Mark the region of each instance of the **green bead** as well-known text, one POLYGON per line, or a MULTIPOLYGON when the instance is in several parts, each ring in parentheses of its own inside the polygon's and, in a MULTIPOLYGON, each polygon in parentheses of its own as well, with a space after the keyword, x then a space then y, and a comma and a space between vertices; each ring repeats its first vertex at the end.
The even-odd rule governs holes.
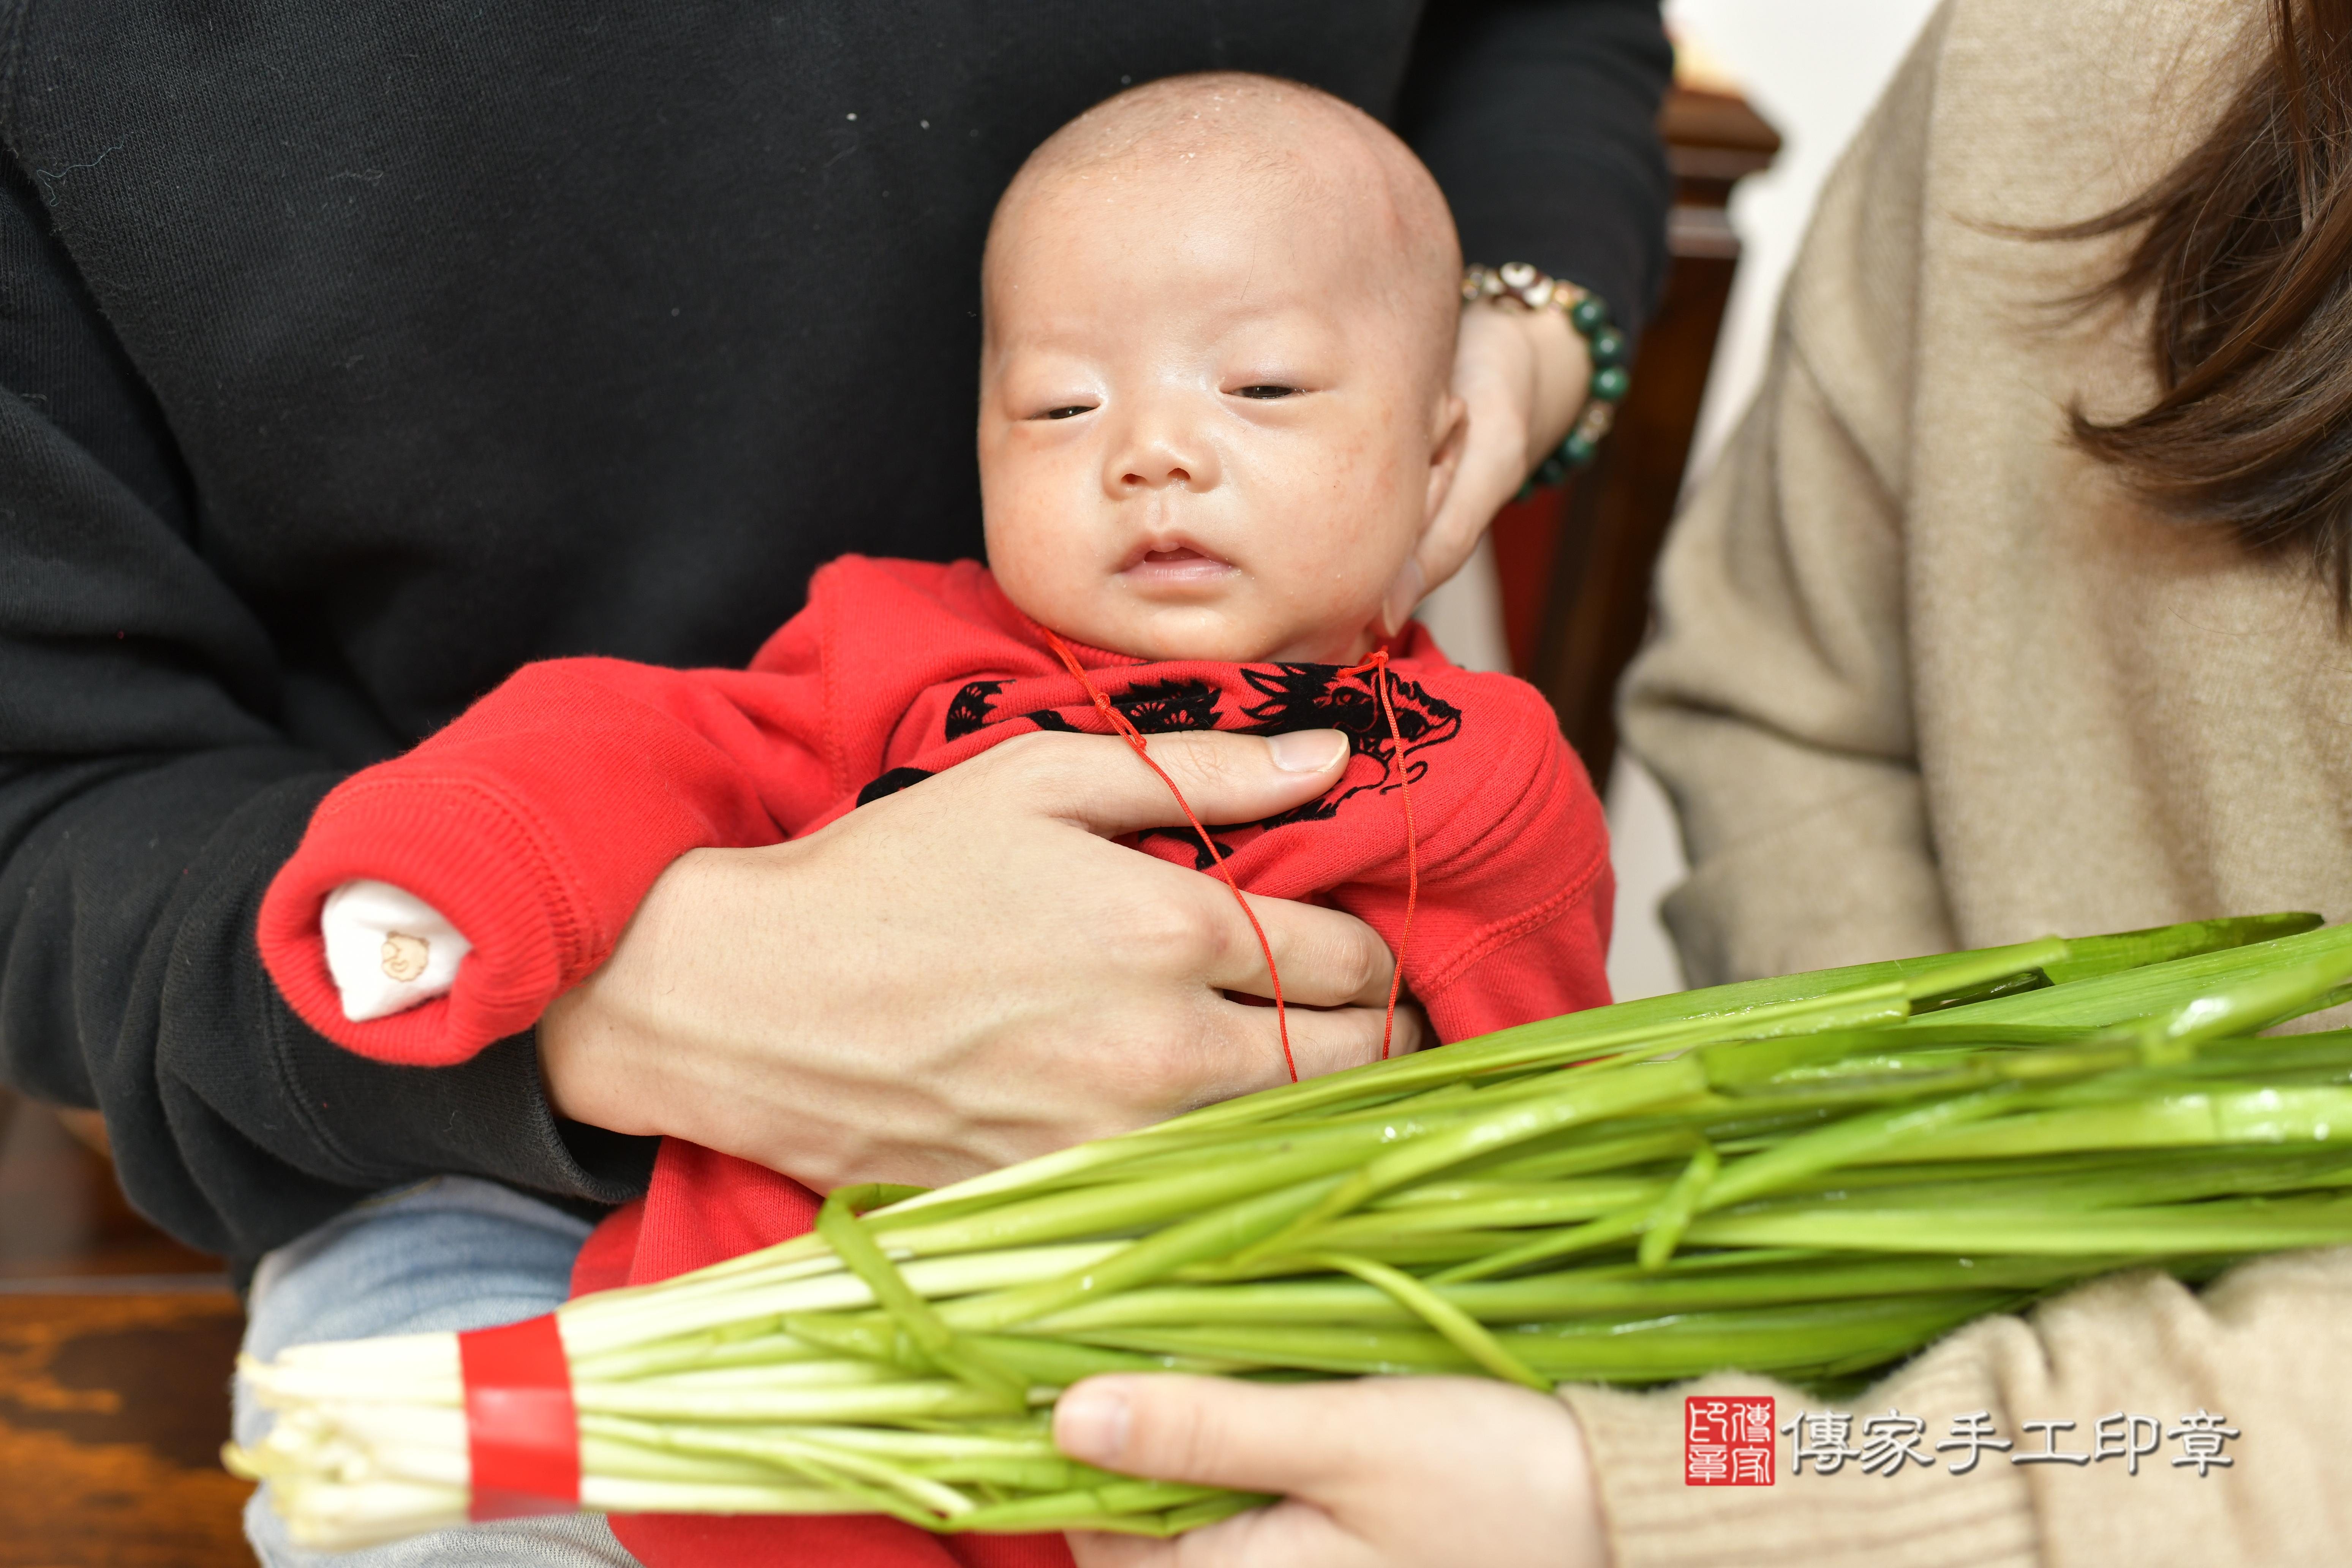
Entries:
POLYGON ((1535 476, 1535 483, 1544 486, 1555 487, 1564 482, 1568 472, 1567 467, 1558 452, 1547 456, 1538 465, 1535 476))
POLYGON ((1622 332, 1613 328, 1604 328, 1591 335, 1590 342, 1590 354, 1594 364, 1601 368, 1623 363, 1627 347, 1626 340, 1622 332))
POLYGON ((1620 402, 1630 389, 1630 375, 1622 366, 1612 364, 1596 371, 1590 384, 1591 395, 1597 400, 1609 403, 1620 402))
POLYGON ((1565 440, 1559 454, 1569 467, 1582 468, 1591 461, 1597 451, 1597 444, 1580 433, 1573 433, 1565 440))
POLYGON ((1608 307, 1598 296, 1588 294, 1572 307, 1569 313, 1570 322, 1580 333, 1590 338, 1609 325, 1611 318, 1608 307))

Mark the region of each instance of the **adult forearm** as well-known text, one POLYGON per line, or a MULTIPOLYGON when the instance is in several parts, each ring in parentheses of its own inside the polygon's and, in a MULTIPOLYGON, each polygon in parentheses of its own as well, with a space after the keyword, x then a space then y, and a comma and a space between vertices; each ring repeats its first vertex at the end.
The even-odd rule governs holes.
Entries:
POLYGON ((253 939, 255 902, 320 797, 347 766, 402 744, 370 696, 338 679, 314 641, 299 672, 285 662, 307 628, 269 625, 232 569, 210 554, 168 421, 82 284, 29 177, 0 163, 0 1078, 36 1097, 103 1110, 121 1180, 136 1206, 194 1246, 245 1258, 281 1242, 369 1191, 437 1171, 472 1171, 559 1193, 618 1197, 646 1164, 641 1152, 574 1132, 584 1165, 548 1111, 527 1041, 462 1075, 394 1074, 348 1057, 295 1023, 260 972, 253 939))
POLYGON ((1622 719, 1629 748, 1661 778, 1676 805, 1693 872, 1666 907, 1691 982, 1704 984, 1942 950, 1953 945, 1914 727, 1902 512, 1881 468, 1801 355, 1783 345, 1750 414, 1677 521, 1659 565, 1656 633, 1626 677, 1622 719))
POLYGON ((351 1056, 300 1026, 262 973, 251 932, 258 895, 334 775, 293 748, 256 746, 196 753, 165 763, 92 762, 21 772, 0 789, 9 854, 0 868, 0 1029, 8 1081, 39 1096, 101 1110, 124 1190, 141 1211, 193 1245, 234 1257, 256 1257, 372 1191, 441 1171, 483 1174, 559 1194, 617 1202, 642 1184, 649 1155, 627 1142, 564 1130, 547 1108, 529 1040, 508 1042, 463 1069, 439 1073, 381 1068, 351 1056))
POLYGON ((1749 715, 1692 702, 1664 703, 1652 692, 1627 712, 1632 748, 1665 784, 1683 816, 1693 863, 1687 879, 1670 892, 1661 909, 1692 985, 1704 985, 1947 950, 1958 944, 1931 840, 1923 780, 1911 763, 1811 744, 1749 715), (1740 805, 1771 808, 1774 816, 1725 832, 1693 831, 1690 823, 1723 816, 1717 807, 1735 795, 1740 805))

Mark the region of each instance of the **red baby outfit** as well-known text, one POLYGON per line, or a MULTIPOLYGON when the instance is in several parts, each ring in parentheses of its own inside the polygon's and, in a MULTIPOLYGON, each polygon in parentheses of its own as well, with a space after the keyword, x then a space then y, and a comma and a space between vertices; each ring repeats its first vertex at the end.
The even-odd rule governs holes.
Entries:
MULTIPOLYGON (((258 934, 264 960, 284 996, 310 1026, 360 1054, 388 1062, 445 1066, 534 1025, 549 1003, 604 961, 651 884, 673 859, 695 847, 761 846, 797 837, 1014 736, 1043 729, 1106 732, 1088 694, 982 566, 845 558, 816 574, 806 608, 773 636, 746 670, 678 670, 586 658, 529 666, 411 752, 358 773, 329 795, 262 902, 258 934), (473 944, 448 994, 362 1024, 345 1019, 320 941, 320 906, 338 885, 362 879, 392 883, 437 909, 473 944)), ((1395 758, 1370 672, 1309 664, 1155 663, 1073 646, 1098 688, 1139 730, 1345 731, 1353 751, 1339 784, 1323 798, 1261 823, 1212 830, 1244 889, 1347 910, 1398 946, 1406 903, 1406 837, 1396 769, 1408 768, 1419 837, 1420 896, 1403 957, 1404 984, 1447 1041, 1603 1003, 1612 889, 1604 823, 1591 784, 1540 696, 1519 680, 1454 668, 1416 624, 1389 662, 1403 757, 1395 758)), ((809 1229, 816 1200, 788 1177, 673 1140, 664 1144, 646 1198, 608 1219, 581 1257, 577 1289, 663 1279, 809 1229)), ((1013 1567, 1066 1562, 1055 1538, 933 1538, 887 1519, 644 1518, 614 1521, 623 1541, 645 1561, 1013 1567)), ((1126 840, 1146 853, 1207 869, 1199 838, 1186 830, 1153 830, 1126 840)))

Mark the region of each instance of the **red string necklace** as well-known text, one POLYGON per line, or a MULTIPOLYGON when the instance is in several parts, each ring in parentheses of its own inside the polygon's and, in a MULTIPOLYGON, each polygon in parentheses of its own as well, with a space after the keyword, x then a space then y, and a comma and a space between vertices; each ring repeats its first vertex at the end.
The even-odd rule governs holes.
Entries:
MULTIPOLYGON (((1169 789, 1250 925, 1268 969, 1283 1057, 1291 1082, 1299 1080, 1287 1029, 1286 1012, 1278 971, 1264 928, 1235 881, 1215 841, 1171 775, 1150 755, 1146 738, 1098 688, 1065 641, 1049 628, 1040 627, 1055 653, 1087 695, 1098 713, 1169 789)), ((1395 763, 1406 822, 1408 897, 1387 1004, 1381 1056, 1386 1060, 1391 1053, 1404 952, 1409 942, 1418 892, 1417 835, 1410 795, 1409 769, 1389 687, 1395 679, 1385 647, 1376 649, 1365 662, 1339 671, 1341 676, 1373 673, 1372 685, 1390 732, 1391 757, 1395 763)))
POLYGON ((1341 676, 1374 671, 1372 684, 1390 732, 1391 758, 1394 764, 1406 826, 1406 852, 1408 891, 1403 921, 1396 950, 1383 1030, 1381 1058, 1385 1061, 1391 1055, 1395 1011, 1401 989, 1402 967, 1410 942, 1418 893, 1417 831, 1410 789, 1410 770, 1391 697, 1391 688, 1397 678, 1390 668, 1388 649, 1378 647, 1365 662, 1340 671, 1341 676))

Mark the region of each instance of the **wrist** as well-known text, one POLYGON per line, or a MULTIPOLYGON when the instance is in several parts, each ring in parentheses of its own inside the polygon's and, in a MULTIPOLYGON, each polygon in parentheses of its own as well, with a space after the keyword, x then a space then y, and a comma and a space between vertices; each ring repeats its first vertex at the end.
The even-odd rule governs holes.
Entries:
POLYGON ((1559 431, 1549 444, 1530 443, 1530 485, 1563 483, 1570 473, 1591 463, 1629 388, 1630 344, 1612 322, 1607 302, 1577 284, 1548 276, 1528 264, 1515 261, 1495 268, 1473 263, 1465 269, 1460 290, 1465 308, 1486 307, 1522 320, 1549 375, 1538 388, 1538 415, 1529 421, 1530 435, 1559 431))
POLYGON ((678 1114, 675 1104, 697 1058, 678 1013, 676 956, 692 950, 692 938, 678 929, 680 911, 713 909, 721 899, 725 861, 755 851, 695 850, 680 857, 661 873, 632 915, 606 962, 548 1005, 536 1030, 541 1074, 551 1105, 566 1119, 625 1134, 693 1136, 692 1118, 678 1114))
POLYGON ((566 1119, 622 1134, 672 1136, 770 1167, 821 1190, 848 1179, 866 1146, 862 1128, 825 1075, 825 1026, 812 1019, 802 972, 838 973, 814 935, 822 898, 806 898, 811 847, 804 841, 748 848, 692 850, 670 863, 635 910, 606 963, 548 1007, 537 1033, 541 1074, 551 1105, 566 1119))
POLYGON ((1507 318, 1528 341, 1535 367, 1535 387, 1528 434, 1527 468, 1530 472, 1561 446, 1588 405, 1592 368, 1589 346, 1559 310, 1532 311, 1487 306, 1507 318))

